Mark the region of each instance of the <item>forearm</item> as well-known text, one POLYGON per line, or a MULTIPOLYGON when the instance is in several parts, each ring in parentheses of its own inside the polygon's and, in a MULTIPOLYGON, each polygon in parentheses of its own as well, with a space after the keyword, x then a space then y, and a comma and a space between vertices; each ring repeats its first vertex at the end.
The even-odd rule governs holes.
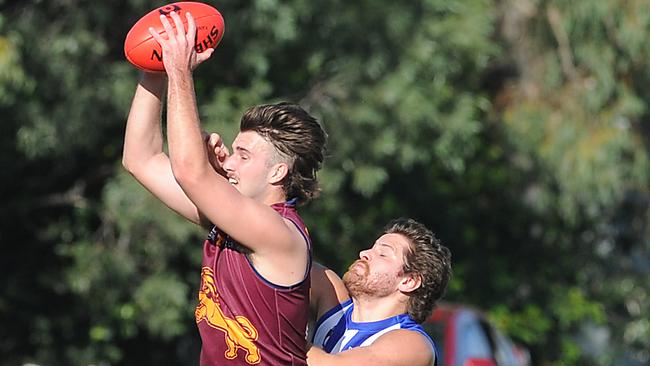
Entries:
POLYGON ((174 172, 186 175, 198 176, 208 171, 210 167, 201 129, 193 83, 192 74, 188 72, 176 72, 169 75, 168 90, 167 127, 170 158, 174 172))
POLYGON ((136 170, 139 165, 144 164, 152 157, 163 152, 163 138, 161 128, 161 117, 162 103, 166 82, 165 76, 161 74, 150 74, 144 73, 141 77, 140 81, 136 89, 129 115, 127 121, 123 153, 123 165, 130 171, 136 170))
POLYGON ((321 349, 317 347, 312 345, 309 349, 307 355, 307 360, 308 366, 324 366, 335 365, 337 359, 335 354, 329 354, 321 349))

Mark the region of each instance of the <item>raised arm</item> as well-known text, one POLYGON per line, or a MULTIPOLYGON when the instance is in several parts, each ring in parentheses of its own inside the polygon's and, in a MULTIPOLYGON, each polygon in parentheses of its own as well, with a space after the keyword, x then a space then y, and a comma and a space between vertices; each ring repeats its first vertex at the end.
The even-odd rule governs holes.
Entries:
POLYGON ((171 11, 170 15, 175 25, 175 30, 164 15, 160 18, 166 33, 165 38, 155 32, 151 33, 163 47, 163 61, 169 78, 168 89, 167 127, 170 157, 174 176, 184 191, 191 200, 206 217, 240 243, 252 250, 256 269, 264 268, 264 272, 272 266, 285 271, 289 267, 295 266, 296 270, 291 269, 293 279, 303 278, 308 256, 305 242, 294 225, 286 221, 265 203, 257 201, 242 194, 223 177, 215 172, 209 162, 207 153, 200 143, 202 138, 193 80, 192 72, 196 66, 210 57, 211 48, 197 55, 193 46, 196 31, 195 23, 187 12, 188 28, 187 33, 178 14, 171 11), (271 260, 259 268, 255 258, 263 258, 271 260), (291 264, 299 258, 302 265, 291 264))
POLYGON ((169 159, 162 149, 164 143, 161 128, 161 118, 162 102, 167 83, 166 74, 143 73, 135 92, 127 122, 122 161, 124 167, 130 173, 148 190, 170 208, 194 223, 206 225, 207 221, 200 214, 196 206, 189 199, 177 183, 173 176, 169 159))

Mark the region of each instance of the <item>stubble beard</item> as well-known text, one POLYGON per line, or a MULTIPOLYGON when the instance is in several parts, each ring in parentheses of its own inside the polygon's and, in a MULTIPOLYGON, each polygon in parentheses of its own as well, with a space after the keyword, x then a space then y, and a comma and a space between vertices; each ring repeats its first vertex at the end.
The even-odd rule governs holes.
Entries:
POLYGON ((383 297, 392 293, 392 284, 391 277, 387 274, 371 274, 368 265, 363 261, 357 261, 350 266, 350 267, 343 277, 343 281, 351 297, 357 299, 361 299, 375 297, 383 297), (361 263, 361 268, 354 268, 357 263, 361 263))

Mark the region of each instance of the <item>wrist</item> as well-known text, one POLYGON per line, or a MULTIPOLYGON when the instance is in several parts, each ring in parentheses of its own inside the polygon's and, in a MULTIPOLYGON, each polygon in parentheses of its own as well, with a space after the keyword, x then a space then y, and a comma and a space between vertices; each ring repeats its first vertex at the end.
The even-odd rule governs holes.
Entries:
POLYGON ((192 71, 188 69, 180 68, 174 68, 170 70, 169 70, 166 75, 168 78, 170 82, 172 82, 180 80, 192 80, 193 78, 192 71))
POLYGON ((168 77, 168 82, 169 92, 178 92, 183 93, 183 91, 193 91, 194 85, 192 72, 188 70, 174 70, 167 73, 168 77))

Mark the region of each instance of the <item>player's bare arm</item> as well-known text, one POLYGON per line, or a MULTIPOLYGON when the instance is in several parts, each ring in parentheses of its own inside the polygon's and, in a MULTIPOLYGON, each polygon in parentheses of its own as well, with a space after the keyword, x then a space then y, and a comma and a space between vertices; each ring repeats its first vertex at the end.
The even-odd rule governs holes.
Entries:
POLYGON ((169 159, 163 150, 163 137, 161 129, 161 120, 162 100, 166 89, 167 79, 163 73, 142 73, 141 77, 134 96, 127 122, 122 162, 124 167, 147 189, 170 208, 189 220, 198 224, 205 224, 205 220, 199 213, 197 208, 182 190, 173 176, 169 159))
POLYGON ((160 17, 168 38, 164 38, 156 33, 151 33, 160 43, 163 49, 165 67, 169 78, 167 126, 171 164, 174 177, 188 197, 208 219, 240 243, 253 251, 251 257, 259 270, 271 281, 281 284, 292 284, 303 278, 308 258, 308 254, 304 239, 295 226, 281 217, 268 204, 256 201, 241 194, 222 176, 217 173, 210 164, 207 153, 203 146, 200 124, 193 85, 192 70, 212 54, 208 51, 197 54, 193 47, 196 28, 191 15, 187 12, 188 30, 184 32, 184 26, 178 14, 170 13, 177 28, 173 28, 165 16, 160 17))
POLYGON ((313 346, 309 349, 307 362, 309 366, 351 366, 362 365, 385 366, 430 366, 434 364, 434 354, 431 345, 422 335, 417 332, 408 330, 393 330, 379 337, 375 342, 368 346, 354 348, 339 353, 331 354, 326 353, 321 349, 313 346))

